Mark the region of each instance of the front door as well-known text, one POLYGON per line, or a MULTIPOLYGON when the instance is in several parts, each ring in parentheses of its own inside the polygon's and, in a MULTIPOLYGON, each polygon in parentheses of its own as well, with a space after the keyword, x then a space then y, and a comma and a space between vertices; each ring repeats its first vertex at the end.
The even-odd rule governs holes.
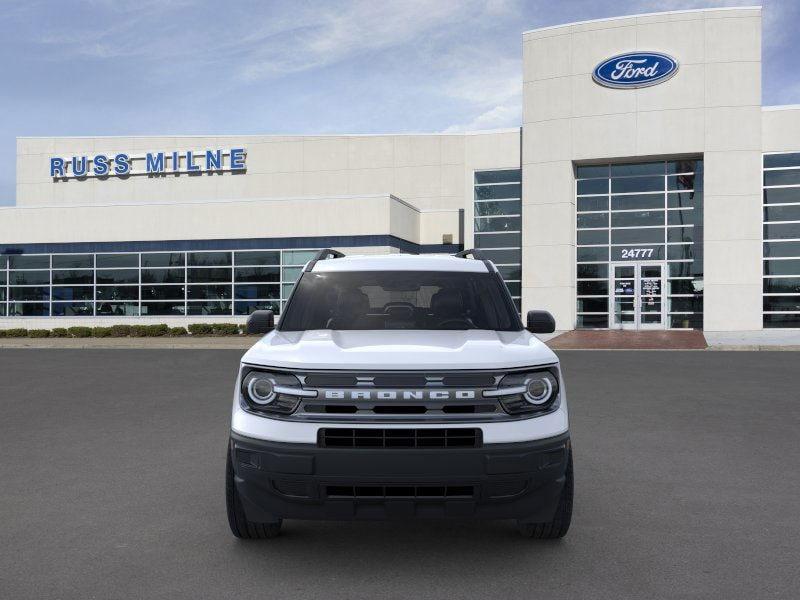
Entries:
POLYGON ((625 263, 612 263, 612 293, 610 297, 612 320, 611 326, 614 328, 640 330, 645 329, 664 329, 666 325, 663 298, 665 263, 635 262, 625 263))

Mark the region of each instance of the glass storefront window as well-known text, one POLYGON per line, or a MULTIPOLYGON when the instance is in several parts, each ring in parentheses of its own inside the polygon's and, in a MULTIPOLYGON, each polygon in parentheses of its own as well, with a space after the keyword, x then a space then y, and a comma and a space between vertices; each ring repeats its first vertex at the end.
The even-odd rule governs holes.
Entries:
POLYGON ((107 270, 96 270, 96 284, 134 284, 139 283, 139 269, 109 269, 107 270))
POLYGON ((52 285, 77 284, 90 284, 94 283, 94 270, 76 270, 58 271, 54 270, 52 273, 52 285))
POLYGON ((141 297, 142 301, 159 300, 183 300, 185 297, 185 291, 186 287, 182 285, 163 285, 159 286, 151 285, 143 285, 141 288, 141 297))
POLYGON ((189 252, 187 258, 187 264, 190 266, 203 266, 207 267, 220 266, 226 266, 231 265, 231 252, 189 252))
MULTIPOLYGON (((623 267, 616 267, 616 279, 622 291, 614 294, 622 305, 615 306, 617 322, 621 320, 631 325, 664 324, 668 327, 702 327, 702 180, 703 160, 680 160, 576 166, 577 326, 588 328, 603 328, 611 326, 610 299, 611 263, 643 265, 636 273, 649 273, 647 262, 654 263, 660 275, 648 284, 645 276, 645 288, 651 290, 657 281, 659 293, 640 306, 634 306, 635 301, 619 295, 624 292, 623 267), (668 295, 661 302, 660 293, 662 284, 668 295), (667 277, 688 277, 686 281, 667 279, 667 277), (683 310, 671 309, 672 301, 683 310), (678 319, 677 312, 687 312, 678 319)), ((631 279, 629 287, 634 288, 638 279, 631 279)))
POLYGON ((316 251, 300 250, 302 251, 294 250, 283 252, 283 264, 291 266, 303 266, 308 262, 313 259, 317 252, 316 251))
POLYGON ((216 300, 231 299, 231 285, 190 285, 187 289, 187 300, 216 300))
POLYGON ((52 297, 53 301, 73 301, 77 300, 84 301, 92 301, 94 289, 92 286, 52 286, 52 297))
POLYGON ((237 266, 280 265, 280 251, 238 251, 240 252, 235 252, 234 261, 237 266))
POLYGON ((162 268, 154 269, 141 269, 141 283, 185 283, 186 273, 183 268, 162 268))
POLYGON ((8 277, 9 285, 48 285, 50 282, 50 272, 45 270, 41 271, 10 271, 8 277))
POLYGON ((478 171, 474 172, 474 201, 473 205, 474 213, 473 227, 474 247, 482 249, 487 257, 496 264, 517 306, 521 304, 521 241, 522 213, 521 202, 522 188, 521 169, 506 169, 504 170, 478 171))
POLYGON ((187 271, 187 281, 190 283, 203 283, 226 282, 232 282, 232 272, 230 268, 189 268, 187 271))
POLYGON ((52 316, 67 316, 71 317, 82 316, 94 316, 94 307, 92 302, 52 302, 52 316))
POLYGON ((763 158, 763 240, 763 327, 768 328, 800 328, 800 153, 765 154, 763 158))
POLYGON ((90 254, 84 254, 80 255, 52 255, 52 269, 92 269, 94 266, 94 256, 90 254))
POLYGON ((143 253, 141 256, 141 267, 146 268, 183 267, 185 264, 185 253, 143 253))
POLYGON ((112 268, 116 269, 121 268, 135 268, 139 267, 139 254, 123 253, 117 254, 96 254, 96 266, 98 269, 103 268, 112 268))
MULTIPOLYGON (((91 253, 16 255, 0 255, 0 316, 124 316, 245 315, 259 308, 269 308, 278 313, 305 265, 318 251, 313 249, 272 250, 241 250, 228 251, 91 253)), ((498 250, 505 265, 512 265, 505 271, 509 277, 519 277, 519 249, 498 250)), ((501 200, 496 202, 519 206, 519 200, 501 200)), ((503 180, 503 185, 516 183, 503 180)))
POLYGON ((50 269, 50 255, 12 255, 8 257, 8 268, 13 270, 36 269, 50 269))

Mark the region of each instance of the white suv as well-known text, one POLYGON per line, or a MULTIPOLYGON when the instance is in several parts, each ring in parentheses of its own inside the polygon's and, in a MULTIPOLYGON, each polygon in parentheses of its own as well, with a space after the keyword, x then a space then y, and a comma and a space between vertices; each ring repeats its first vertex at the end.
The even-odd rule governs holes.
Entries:
POLYGON ((570 526, 573 495, 572 458, 565 391, 557 356, 532 333, 550 333, 555 326, 552 316, 545 311, 530 311, 525 328, 498 270, 475 249, 452 255, 345 256, 335 250, 323 250, 305 267, 276 327, 271 310, 253 313, 247 323, 251 333, 267 333, 242 358, 234 395, 226 484, 228 518, 233 535, 242 538, 267 538, 277 536, 283 519, 483 518, 517 520, 522 535, 535 538, 560 538, 570 526))

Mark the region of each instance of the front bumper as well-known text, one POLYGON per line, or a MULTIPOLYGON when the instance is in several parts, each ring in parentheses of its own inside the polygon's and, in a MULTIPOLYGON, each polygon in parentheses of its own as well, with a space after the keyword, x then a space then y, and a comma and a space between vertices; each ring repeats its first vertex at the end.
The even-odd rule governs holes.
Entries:
POLYGON ((452 517, 491 519, 517 519, 529 522, 545 522, 552 519, 564 484, 570 441, 568 432, 551 438, 525 442, 486 445, 478 448, 399 448, 385 449, 323 448, 315 445, 264 441, 231 434, 230 449, 236 487, 248 520, 256 522, 272 522, 279 518, 336 520, 452 517))

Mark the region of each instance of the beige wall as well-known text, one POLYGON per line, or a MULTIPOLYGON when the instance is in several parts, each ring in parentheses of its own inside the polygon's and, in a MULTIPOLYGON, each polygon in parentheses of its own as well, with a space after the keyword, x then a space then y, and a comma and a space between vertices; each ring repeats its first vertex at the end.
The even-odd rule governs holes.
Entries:
POLYGON ((6 213, 6 226, 0 224, 0 240, 33 241, 28 234, 56 236, 58 227, 68 223, 60 241, 100 241, 109 237, 120 240, 176 239, 176 232, 193 239, 252 237, 253 229, 260 231, 259 237, 287 237, 299 235, 345 235, 352 231, 375 234, 385 231, 380 217, 366 200, 353 212, 345 197, 396 196, 407 205, 391 204, 392 234, 415 243, 441 244, 443 234, 452 234, 454 242, 460 244, 458 210, 465 210, 466 244, 472 244, 472 186, 474 170, 519 167, 519 129, 458 134, 329 136, 144 137, 80 138, 19 138, 17 142, 17 208, 39 208, 40 225, 20 230, 10 225, 35 213, 6 213), (247 171, 243 174, 186 175, 53 181, 49 176, 49 159, 53 156, 93 155, 98 152, 140 154, 149 151, 194 150, 239 147, 247 148, 247 171), (320 213, 298 198, 317 198, 315 208, 325 197, 338 206, 320 213), (98 228, 92 219, 100 216, 108 227, 98 228), (241 200, 256 200, 256 203, 224 202, 241 200))
POLYGON ((791 106, 765 107, 762 111, 762 148, 765 153, 774 152, 795 152, 800 151, 800 104, 791 106))
POLYGON ((17 202, 18 206, 202 201, 224 199, 355 195, 391 193, 422 209, 463 208, 468 189, 465 173, 472 165, 497 166, 497 162, 519 162, 518 133, 514 130, 504 133, 296 137, 276 136, 61 138, 19 138, 17 145, 17 202), (98 152, 135 154, 150 151, 194 150, 243 147, 247 150, 247 170, 245 174, 184 175, 160 177, 132 176, 125 180, 119 178, 55 181, 49 177, 49 159, 53 156, 93 155, 98 152))
POLYGON ((251 238, 274 238, 345 235, 394 235, 414 243, 420 242, 420 214, 417 209, 391 196, 376 195, 355 197, 224 201, 219 202, 32 208, 0 208, 0 239, 5 244, 24 243, 92 242, 163 240, 251 238))
POLYGON ((524 34, 523 241, 523 309, 544 308, 554 312, 559 329, 571 329, 575 323, 575 249, 574 162, 701 154, 705 157, 705 329, 761 329, 761 260, 760 177, 761 125, 761 9, 722 9, 678 12, 595 21, 533 31, 524 34), (676 57, 681 67, 676 75, 664 83, 647 88, 625 90, 604 88, 594 83, 590 75, 597 64, 610 56, 633 50, 661 51, 676 57))

